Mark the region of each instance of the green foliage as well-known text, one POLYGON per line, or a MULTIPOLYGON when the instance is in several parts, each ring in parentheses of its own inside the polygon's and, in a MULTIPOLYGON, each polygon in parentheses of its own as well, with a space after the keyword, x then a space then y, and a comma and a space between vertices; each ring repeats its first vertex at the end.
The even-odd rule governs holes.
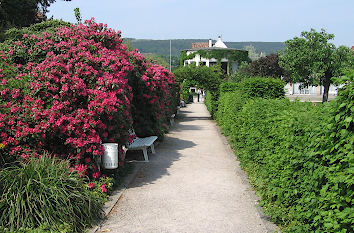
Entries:
POLYGON ((284 72, 283 68, 280 67, 278 63, 278 55, 274 54, 272 54, 265 57, 262 57, 255 61, 254 61, 249 65, 248 70, 251 75, 254 76, 270 77, 279 78, 282 76, 284 76, 284 72))
POLYGON ((187 55, 187 52, 186 51, 182 51, 180 55, 180 57, 179 61, 180 67, 183 67, 184 65, 184 61, 187 60, 192 59, 196 56, 195 55, 194 53, 187 55))
POLYGON ((241 84, 241 88, 244 95, 249 98, 255 98, 259 97, 264 98, 279 98, 284 97, 285 93, 285 92, 284 88, 285 84, 284 82, 278 79, 270 78, 258 77, 255 77, 244 80, 241 84))
MULTIPOLYGON (((246 102, 247 98, 243 95, 239 85, 222 85, 220 89, 220 96, 218 102, 218 109, 216 113, 216 120, 221 128, 223 133, 228 136, 229 136, 237 119, 237 115, 238 113, 246 102)), ((226 83, 229 84, 236 84, 234 83, 226 83)))
POLYGON ((100 217, 101 211, 102 200, 93 195, 86 187, 83 179, 78 177, 77 172, 69 172, 69 163, 44 155, 39 158, 32 158, 28 162, 15 165, 0 170, 0 213, 7 213, 0 216, 0 226, 8 228, 11 230, 16 230, 22 227, 27 228, 35 228, 47 224, 53 229, 58 231, 64 228, 67 228, 74 232, 81 231, 86 227, 90 227, 94 220, 100 217))
POLYGON ((340 48, 336 48, 334 44, 328 42, 334 38, 334 34, 328 34, 323 28, 320 33, 311 28, 311 31, 301 33, 302 38, 295 37, 294 39, 286 41, 286 48, 284 52, 280 53, 279 62, 280 66, 284 68, 291 76, 291 80, 294 82, 303 82, 305 86, 314 85, 323 85, 324 87, 323 101, 327 101, 328 97, 328 92, 332 77, 341 75, 341 68, 344 66, 353 66, 353 64, 349 64, 353 59, 353 54, 348 47, 341 46, 340 48))
POLYGON ((339 85, 345 85, 339 91, 339 95, 334 103, 332 115, 328 127, 328 131, 320 136, 318 140, 315 144, 316 149, 314 155, 320 158, 325 170, 324 176, 325 182, 320 190, 319 202, 319 207, 321 218, 314 223, 316 228, 325 230, 328 232, 348 232, 353 229, 354 221, 353 195, 354 157, 353 113, 354 95, 354 69, 345 72, 345 76, 334 80, 339 85))
MULTIPOLYGON (((18 28, 30 26, 32 24, 40 22, 46 19, 47 8, 56 0, 1 0, 0 5, 0 41, 5 40, 3 32, 8 29, 12 27, 16 27, 18 28)), ((72 1, 70 0, 64 0, 67 1, 72 1)))
POLYGON ((248 51, 243 50, 225 49, 212 49, 210 50, 206 49, 204 50, 200 50, 196 52, 202 57, 210 59, 214 58, 221 62, 221 59, 224 58, 228 59, 230 61, 235 61, 239 63, 239 64, 244 61, 248 62, 250 61, 248 57, 248 51))
POLYGON ((67 226, 63 225, 59 226, 58 228, 54 228, 51 226, 47 224, 44 224, 39 227, 35 228, 28 228, 22 227, 16 230, 10 230, 9 228, 1 227, 0 225, 0 232, 7 233, 49 233, 47 232, 54 233, 68 233, 73 232, 67 226))
POLYGON ((243 167, 248 174, 250 182, 256 189, 258 194, 262 199, 260 203, 275 222, 282 226, 284 232, 351 232, 354 223, 353 194, 353 178, 354 144, 352 110, 354 101, 354 92, 353 88, 354 70, 346 72, 346 76, 337 79, 336 83, 345 85, 339 92, 337 100, 329 104, 316 106, 311 103, 291 102, 287 99, 269 99, 249 98, 242 88, 242 84, 222 84, 220 88, 221 92, 216 118, 223 131, 228 137, 243 167))
POLYGON ((237 71, 233 74, 230 77, 231 81, 234 82, 241 82, 246 79, 251 78, 250 71, 249 73, 249 68, 250 64, 247 62, 242 62, 238 67, 237 71))
POLYGON ((225 82, 220 85, 220 91, 221 95, 227 92, 233 92, 240 89, 242 85, 240 83, 232 82, 225 82))
POLYGON ((189 87, 194 86, 209 91, 209 94, 205 102, 210 106, 209 111, 213 117, 213 115, 217 108, 217 101, 219 94, 219 86, 222 81, 224 77, 220 67, 218 66, 207 67, 205 66, 196 66, 190 65, 181 67, 174 71, 175 79, 177 83, 182 84, 181 92, 183 97, 189 94, 189 87), (210 97, 211 102, 208 101, 210 97))
POLYGON ((81 15, 80 10, 79 8, 75 8, 74 10, 75 16, 77 23, 77 24, 81 24, 82 23, 82 19, 81 15))
POLYGON ((257 53, 255 47, 251 45, 246 45, 243 49, 248 51, 248 55, 251 61, 254 61, 259 59, 263 56, 266 56, 262 54, 264 53, 257 53))
POLYGON ((213 106, 212 96, 210 91, 206 91, 205 95, 205 99, 204 102, 209 112, 212 112, 214 107, 213 106))
POLYGON ((221 71, 221 68, 217 66, 210 67, 189 65, 190 66, 185 66, 181 67, 174 71, 175 78, 176 82, 181 84, 184 80, 188 80, 194 84, 198 84, 198 88, 199 87, 206 89, 213 90, 218 89, 219 86, 224 77, 221 71))
POLYGON ((198 86, 198 83, 194 81, 188 80, 187 79, 183 81, 181 85, 181 99, 182 99, 187 103, 188 103, 189 95, 193 94, 190 91, 190 87, 193 87, 198 86))
POLYGON ((70 24, 66 22, 59 20, 51 20, 36 24, 29 27, 20 29, 14 28, 8 30, 5 34, 6 39, 0 46, 0 50, 7 51, 12 50, 15 52, 9 57, 9 61, 13 63, 24 65, 29 62, 38 63, 42 61, 46 58, 47 53, 41 49, 40 45, 36 44, 36 40, 31 39, 32 35, 43 37, 43 33, 46 33, 54 35, 57 31, 58 27, 66 26, 70 26, 70 24), (32 53, 28 54, 28 48, 32 48, 32 53), (17 42, 20 41, 20 43, 17 42))
POLYGON ((169 69, 170 65, 169 64, 162 56, 155 54, 145 54, 145 57, 147 61, 151 62, 151 63, 156 65, 160 65, 166 69, 169 69))
POLYGON ((229 63, 229 68, 231 71, 232 67, 232 62, 238 62, 236 63, 240 64, 243 62, 250 62, 250 60, 248 56, 248 51, 243 50, 227 49, 210 49, 206 48, 208 49, 202 49, 187 55, 185 51, 181 51, 180 62, 180 66, 183 66, 185 60, 191 59, 195 57, 196 54, 199 54, 202 58, 213 59, 211 58, 217 59, 218 63, 221 64, 221 60, 224 58, 228 59, 229 63))

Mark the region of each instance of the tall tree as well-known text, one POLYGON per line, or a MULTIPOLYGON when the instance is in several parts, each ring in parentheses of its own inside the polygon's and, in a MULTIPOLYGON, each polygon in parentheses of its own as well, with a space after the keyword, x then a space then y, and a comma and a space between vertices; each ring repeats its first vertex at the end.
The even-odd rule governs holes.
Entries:
MULTIPOLYGON (((28 26, 45 18, 45 15, 48 11, 48 7, 57 0, 0 0, 0 29, 4 30, 10 27, 19 27, 28 26)), ((72 1, 70 0, 63 0, 66 1, 72 1)))
POLYGON ((332 84, 331 78, 334 76, 340 76, 341 68, 345 66, 352 66, 351 60, 353 55, 349 48, 342 46, 338 48, 332 43, 328 42, 334 38, 334 34, 329 34, 323 29, 319 32, 312 28, 309 32, 302 32, 300 38, 296 37, 285 42, 286 46, 285 50, 279 54, 279 64, 290 74, 290 79, 294 82, 303 82, 305 86, 314 85, 324 85, 324 90, 322 102, 326 102, 328 99, 328 93, 331 82, 332 84))

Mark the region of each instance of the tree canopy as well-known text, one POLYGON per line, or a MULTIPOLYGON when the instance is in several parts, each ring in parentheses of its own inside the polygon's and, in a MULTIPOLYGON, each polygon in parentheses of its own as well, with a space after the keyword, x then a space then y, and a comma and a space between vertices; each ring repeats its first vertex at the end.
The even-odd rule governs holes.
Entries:
POLYGON ((323 102, 328 101, 328 93, 331 82, 332 84, 331 77, 340 75, 342 67, 353 66, 352 60, 353 54, 348 48, 344 46, 337 47, 332 43, 328 42, 334 38, 334 34, 329 34, 323 29, 319 32, 312 28, 310 31, 301 33, 301 37, 296 37, 285 42, 286 46, 285 50, 280 54, 279 61, 280 66, 284 68, 290 74, 290 79, 294 82, 302 82, 305 86, 314 85, 324 85, 323 102))
MULTIPOLYGON (((49 6, 57 0, 0 0, 0 33, 7 29, 13 27, 20 27, 29 26, 34 23, 39 22, 46 18, 45 15, 48 11, 49 6)), ((70 0, 62 0, 65 1, 72 1, 70 0)))

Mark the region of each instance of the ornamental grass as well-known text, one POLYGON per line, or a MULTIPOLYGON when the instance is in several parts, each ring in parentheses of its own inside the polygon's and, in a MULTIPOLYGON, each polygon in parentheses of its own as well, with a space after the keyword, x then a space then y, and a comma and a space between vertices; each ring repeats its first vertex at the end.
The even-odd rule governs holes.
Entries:
POLYGON ((65 228, 73 232, 80 232, 85 228, 91 226, 95 219, 99 219, 101 215, 101 199, 88 190, 83 179, 75 172, 70 172, 68 168, 69 162, 61 160, 44 155, 37 158, 32 158, 26 162, 15 164, 0 171, 0 214, 0 227, 5 227, 12 231, 23 228, 36 228, 45 225, 50 226, 52 231, 59 231, 65 228))

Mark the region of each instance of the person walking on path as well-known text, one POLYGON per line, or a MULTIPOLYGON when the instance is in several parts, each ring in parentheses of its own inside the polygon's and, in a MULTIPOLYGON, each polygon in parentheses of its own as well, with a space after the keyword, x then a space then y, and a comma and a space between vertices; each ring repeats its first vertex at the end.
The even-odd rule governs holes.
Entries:
POLYGON ((256 207, 257 199, 246 179, 234 155, 212 120, 204 104, 191 104, 181 110, 174 126, 156 149, 156 154, 151 155, 148 163, 139 163, 140 169, 135 178, 118 201, 106 220, 97 232, 148 233, 172 232, 179 233, 183 232, 188 233, 255 233, 274 232, 276 228, 271 223, 267 222, 262 214, 256 207))
POLYGON ((197 97, 198 95, 197 100, 199 103, 200 101, 200 99, 202 92, 200 88, 198 88, 197 93, 197 97))

